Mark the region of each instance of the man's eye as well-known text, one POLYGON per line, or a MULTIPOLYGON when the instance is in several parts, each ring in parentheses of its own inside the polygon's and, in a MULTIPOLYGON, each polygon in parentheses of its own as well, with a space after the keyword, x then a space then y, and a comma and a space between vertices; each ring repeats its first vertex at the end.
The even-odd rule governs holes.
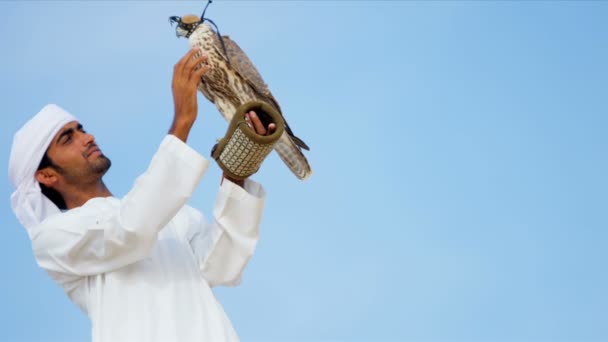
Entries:
POLYGON ((64 140, 64 144, 65 144, 69 143, 72 139, 71 136, 67 136, 64 140))

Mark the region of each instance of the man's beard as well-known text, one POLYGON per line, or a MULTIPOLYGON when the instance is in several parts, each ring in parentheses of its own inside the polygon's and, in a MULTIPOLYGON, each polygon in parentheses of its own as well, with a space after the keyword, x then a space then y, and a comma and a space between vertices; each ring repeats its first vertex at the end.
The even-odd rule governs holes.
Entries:
POLYGON ((104 155, 102 153, 98 158, 98 159, 91 163, 91 171, 96 174, 100 174, 100 177, 104 175, 109 169, 111 166, 111 160, 104 155))
POLYGON ((104 155, 102 153, 98 158, 94 160, 89 162, 85 167, 77 169, 69 168, 62 168, 58 171, 65 179, 66 183, 71 184, 76 184, 89 183, 94 182, 100 180, 103 175, 108 171, 111 166, 111 160, 104 155))

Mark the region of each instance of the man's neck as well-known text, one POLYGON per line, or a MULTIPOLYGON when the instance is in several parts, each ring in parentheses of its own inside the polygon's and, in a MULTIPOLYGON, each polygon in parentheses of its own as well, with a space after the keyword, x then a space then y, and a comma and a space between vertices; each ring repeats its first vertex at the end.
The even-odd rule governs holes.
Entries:
POLYGON ((68 191, 64 191, 62 195, 68 209, 72 209, 83 205, 89 200, 93 198, 100 197, 110 197, 113 195, 106 186, 103 181, 104 180, 100 180, 90 185, 80 185, 73 187, 68 191))

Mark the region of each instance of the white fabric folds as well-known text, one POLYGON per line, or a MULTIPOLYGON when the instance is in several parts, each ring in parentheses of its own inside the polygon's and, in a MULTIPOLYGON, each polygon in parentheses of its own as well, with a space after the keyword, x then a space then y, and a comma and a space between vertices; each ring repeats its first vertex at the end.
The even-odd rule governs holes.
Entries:
POLYGON ((238 342, 238 336, 223 308, 211 290, 211 286, 235 286, 240 283, 243 272, 254 252, 259 236, 259 230, 265 199, 265 192, 261 185, 247 178, 243 188, 225 179, 220 187, 211 220, 207 220, 203 213, 185 204, 191 197, 209 166, 209 161, 174 135, 166 135, 144 174, 138 177, 130 191, 121 199, 113 197, 94 197, 81 206, 50 217, 32 230, 32 248, 38 264, 91 319, 92 342, 238 342))
POLYGON ((44 107, 17 132, 14 136, 9 163, 9 177, 12 184, 16 189, 11 196, 11 206, 20 223, 24 226, 30 235, 30 230, 50 215, 60 212, 59 208, 43 195, 39 185, 35 178, 35 173, 43 156, 54 137, 65 124, 77 120, 74 116, 58 106, 50 103, 44 107))

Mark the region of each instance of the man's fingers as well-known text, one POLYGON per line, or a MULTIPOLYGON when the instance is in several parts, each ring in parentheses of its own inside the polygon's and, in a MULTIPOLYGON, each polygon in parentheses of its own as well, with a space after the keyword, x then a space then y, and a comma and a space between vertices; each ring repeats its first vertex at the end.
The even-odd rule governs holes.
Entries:
POLYGON ((270 123, 268 126, 268 135, 272 135, 276 130, 276 124, 274 123, 270 123))
POLYGON ((207 56, 206 55, 202 55, 197 57, 193 57, 186 65, 182 71, 184 76, 189 78, 193 76, 193 72, 199 68, 205 66, 205 64, 201 64, 207 60, 207 56))
POLYGON ((254 111, 250 111, 249 113, 249 117, 257 134, 261 135, 265 135, 266 133, 266 129, 263 125, 261 121, 258 117, 256 113, 254 111))
POLYGON ((202 65, 199 69, 195 70, 192 74, 192 81, 197 87, 200 82, 201 82, 201 78, 210 68, 210 66, 208 65, 202 65))
POLYGON ((245 120, 249 127, 255 130, 257 134, 264 135, 269 135, 273 134, 276 130, 276 123, 270 123, 267 128, 264 127, 262 122, 254 111, 251 111, 245 114, 245 120))
POLYGON ((190 60, 194 54, 200 51, 200 49, 198 48, 194 48, 190 50, 176 63, 174 67, 174 71, 177 72, 182 73, 186 62, 190 60))

